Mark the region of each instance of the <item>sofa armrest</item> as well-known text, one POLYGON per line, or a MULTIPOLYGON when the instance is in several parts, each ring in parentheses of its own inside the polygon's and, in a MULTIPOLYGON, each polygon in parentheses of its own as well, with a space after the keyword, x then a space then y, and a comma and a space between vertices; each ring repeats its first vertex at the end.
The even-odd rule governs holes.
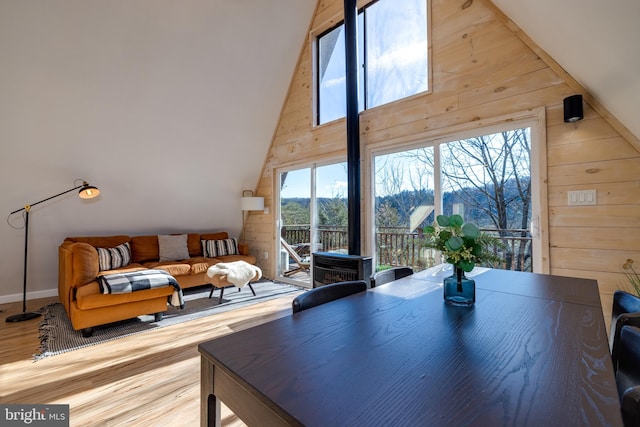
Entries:
POLYGON ((76 243, 65 241, 59 248, 59 278, 58 287, 59 299, 68 311, 75 294, 75 289, 96 279, 99 271, 98 251, 88 243, 76 243))
POLYGON ((238 242, 238 250, 240 255, 249 255, 249 245, 245 243, 242 243, 238 242))
POLYGON ((66 311, 68 312, 72 296, 71 288, 72 262, 72 255, 69 246, 73 244, 69 242, 65 242, 59 246, 58 251, 59 258, 58 285, 58 293, 60 302, 62 303, 66 311))

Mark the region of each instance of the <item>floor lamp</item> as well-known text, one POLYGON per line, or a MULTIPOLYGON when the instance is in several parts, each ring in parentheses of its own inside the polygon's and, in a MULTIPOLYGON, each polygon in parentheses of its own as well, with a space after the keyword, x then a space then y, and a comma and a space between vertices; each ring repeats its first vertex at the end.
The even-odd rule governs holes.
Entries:
POLYGON ((85 199, 90 199, 96 197, 100 194, 100 189, 90 185, 85 180, 76 180, 74 185, 81 181, 83 183, 70 189, 26 206, 25 207, 14 211, 9 214, 9 217, 17 213, 24 211, 25 231, 24 260, 23 285, 23 309, 21 313, 7 317, 5 322, 18 322, 33 319, 38 317, 42 314, 34 312, 27 312, 26 307, 27 273, 28 243, 29 217, 29 213, 32 207, 39 204, 66 194, 75 190, 79 190, 79 197, 85 199))

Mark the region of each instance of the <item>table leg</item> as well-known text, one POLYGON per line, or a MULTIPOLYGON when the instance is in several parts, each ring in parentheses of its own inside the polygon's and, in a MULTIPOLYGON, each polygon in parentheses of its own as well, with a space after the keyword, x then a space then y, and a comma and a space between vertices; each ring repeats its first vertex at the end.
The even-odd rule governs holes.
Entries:
POLYGON ((200 423, 201 427, 221 427, 221 409, 220 400, 214 395, 214 366, 202 356, 201 361, 201 408, 200 423))

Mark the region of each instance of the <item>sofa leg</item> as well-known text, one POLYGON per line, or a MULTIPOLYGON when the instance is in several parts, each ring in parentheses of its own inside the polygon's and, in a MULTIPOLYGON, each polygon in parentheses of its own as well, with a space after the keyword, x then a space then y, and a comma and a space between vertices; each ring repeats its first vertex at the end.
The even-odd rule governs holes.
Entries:
POLYGON ((92 327, 88 327, 90 328, 85 328, 81 329, 81 333, 84 338, 88 338, 92 336, 94 331, 94 328, 92 327))
POLYGON ((161 321, 163 318, 163 312, 158 312, 154 314, 154 321, 157 322, 161 321))

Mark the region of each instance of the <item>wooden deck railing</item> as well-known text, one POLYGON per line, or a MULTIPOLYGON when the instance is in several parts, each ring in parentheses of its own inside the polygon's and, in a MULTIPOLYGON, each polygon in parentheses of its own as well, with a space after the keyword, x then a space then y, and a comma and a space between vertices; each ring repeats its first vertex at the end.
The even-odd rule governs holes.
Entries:
MULTIPOLYGON (((417 271, 436 265, 436 251, 422 247, 420 233, 408 233, 405 228, 393 227, 378 229, 375 240, 378 269, 402 265, 411 266, 417 271)), ((298 247, 301 255, 305 256, 314 251, 335 251, 340 250, 347 251, 348 247, 347 227, 321 226, 318 231, 319 242, 313 250, 310 245, 310 228, 308 224, 288 225, 282 228, 282 237, 291 245, 298 247)), ((503 261, 494 267, 511 270, 524 271, 532 271, 531 257, 532 243, 528 230, 515 229, 507 230, 481 229, 501 239, 504 248, 493 248, 495 254, 503 261)))

